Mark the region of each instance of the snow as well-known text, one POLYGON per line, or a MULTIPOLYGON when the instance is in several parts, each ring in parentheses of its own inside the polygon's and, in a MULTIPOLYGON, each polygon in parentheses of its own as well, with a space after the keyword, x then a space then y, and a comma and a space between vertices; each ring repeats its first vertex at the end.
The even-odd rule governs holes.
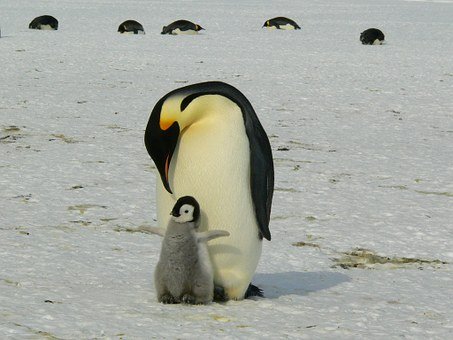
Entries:
POLYGON ((218 337, 225 338, 428 338, 445 339, 453 337, 453 274, 453 59, 453 1, 352 0, 274 1, 131 1, 95 0, 34 1, 0 1, 1 52, 0 117, 0 334, 7 338, 109 338, 113 339, 218 337), (236 86, 250 99, 270 138, 274 154, 276 183, 271 225, 272 241, 264 243, 263 254, 253 282, 264 290, 266 298, 203 306, 165 305, 157 303, 152 278, 162 239, 133 229, 143 225, 155 225, 155 170, 143 144, 143 134, 150 112, 157 100, 174 88, 205 80, 221 80, 236 86), (207 29, 197 36, 160 36, 161 27, 180 18, 192 20, 207 29), (289 16, 303 28, 297 31, 270 31, 260 28, 265 20, 277 16, 289 16), (51 14, 59 20, 58 32, 29 30, 27 25, 36 15, 51 14), (358 35, 368 27, 379 27, 387 37, 385 46, 361 46, 358 35), (121 35, 116 32, 119 23, 131 18, 142 23, 147 35, 121 35), (358 248, 369 250, 371 258, 354 258, 358 248))

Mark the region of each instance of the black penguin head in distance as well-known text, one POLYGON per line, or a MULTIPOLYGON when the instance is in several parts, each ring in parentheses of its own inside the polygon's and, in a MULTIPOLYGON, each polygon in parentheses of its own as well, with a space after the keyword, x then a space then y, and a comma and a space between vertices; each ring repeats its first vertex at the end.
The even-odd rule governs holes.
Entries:
POLYGON ((190 196, 185 196, 178 199, 172 210, 170 214, 172 215, 174 220, 180 223, 193 222, 198 223, 200 216, 200 208, 199 204, 194 197, 190 196))

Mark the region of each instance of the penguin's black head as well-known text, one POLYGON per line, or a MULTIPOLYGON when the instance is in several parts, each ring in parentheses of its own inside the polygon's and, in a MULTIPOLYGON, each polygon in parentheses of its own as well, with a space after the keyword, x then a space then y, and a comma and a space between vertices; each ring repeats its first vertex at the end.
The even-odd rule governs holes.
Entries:
POLYGON ((198 223, 200 216, 200 207, 197 201, 191 196, 185 196, 178 199, 172 210, 170 214, 172 215, 173 220, 179 223, 193 222, 198 223))
POLYGON ((174 121, 170 122, 161 122, 161 117, 164 103, 168 96, 164 96, 154 107, 147 125, 145 135, 145 145, 149 154, 153 160, 160 175, 163 184, 166 190, 170 193, 172 193, 169 182, 169 175, 170 163, 177 144, 180 132, 180 128, 178 122, 174 121))
POLYGON ((189 126, 209 113, 217 107, 214 103, 213 95, 221 96, 229 99, 232 93, 239 92, 231 86, 227 84, 219 82, 205 82, 184 87, 172 91, 163 97, 157 102, 152 111, 147 125, 144 138, 146 149, 153 160, 160 175, 163 186, 172 195, 172 182, 171 173, 172 158, 175 152, 178 142, 180 134, 189 126))

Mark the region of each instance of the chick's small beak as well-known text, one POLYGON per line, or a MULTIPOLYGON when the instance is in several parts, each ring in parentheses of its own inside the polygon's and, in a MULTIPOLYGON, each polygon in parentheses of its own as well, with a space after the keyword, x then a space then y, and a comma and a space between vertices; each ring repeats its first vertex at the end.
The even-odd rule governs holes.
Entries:
POLYGON ((175 217, 180 217, 181 216, 179 212, 174 210, 172 210, 170 214, 171 215, 175 217))

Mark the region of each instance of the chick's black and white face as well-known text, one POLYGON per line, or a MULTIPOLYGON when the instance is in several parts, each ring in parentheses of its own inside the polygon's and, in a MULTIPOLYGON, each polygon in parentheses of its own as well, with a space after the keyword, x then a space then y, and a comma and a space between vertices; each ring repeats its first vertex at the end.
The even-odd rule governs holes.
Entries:
POLYGON ((195 207, 189 204, 185 204, 180 207, 178 214, 173 214, 173 220, 179 223, 193 222, 194 220, 194 215, 195 207))
POLYGON ((185 196, 178 199, 171 212, 172 220, 178 223, 194 222, 197 228, 200 217, 200 207, 197 201, 193 197, 189 196, 185 196))

